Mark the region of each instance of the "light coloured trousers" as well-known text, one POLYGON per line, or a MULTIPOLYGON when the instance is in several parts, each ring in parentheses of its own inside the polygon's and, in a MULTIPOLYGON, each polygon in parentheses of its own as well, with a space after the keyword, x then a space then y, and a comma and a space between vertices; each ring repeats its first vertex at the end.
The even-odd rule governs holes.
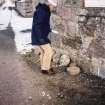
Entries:
POLYGON ((45 45, 40 45, 40 55, 41 69, 44 70, 49 70, 51 67, 51 59, 52 61, 53 52, 52 48, 50 44, 43 44, 45 45))

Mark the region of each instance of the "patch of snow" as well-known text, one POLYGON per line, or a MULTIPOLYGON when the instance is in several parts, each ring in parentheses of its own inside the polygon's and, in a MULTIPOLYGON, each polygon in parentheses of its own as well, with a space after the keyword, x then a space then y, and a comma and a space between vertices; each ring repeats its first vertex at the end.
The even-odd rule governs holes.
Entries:
POLYGON ((14 3, 13 5, 9 0, 7 0, 5 4, 0 8, 0 24, 3 24, 0 26, 0 30, 3 30, 7 28, 9 23, 11 23, 11 25, 15 34, 15 40, 16 44, 17 52, 22 53, 24 53, 31 50, 33 47, 31 44, 28 43, 31 43, 31 32, 21 32, 24 30, 30 29, 31 31, 32 25, 32 18, 26 18, 19 16, 15 10, 10 11, 8 8, 9 7, 14 7, 14 3))
POLYGON ((17 48, 17 51, 21 53, 26 53, 24 52, 28 51, 32 49, 32 46, 28 43, 31 43, 31 32, 24 33, 20 31, 30 29, 32 28, 32 18, 26 18, 18 16, 16 12, 14 11, 11 13, 13 14, 12 17, 12 22, 11 20, 12 27, 15 33, 15 40, 17 48))

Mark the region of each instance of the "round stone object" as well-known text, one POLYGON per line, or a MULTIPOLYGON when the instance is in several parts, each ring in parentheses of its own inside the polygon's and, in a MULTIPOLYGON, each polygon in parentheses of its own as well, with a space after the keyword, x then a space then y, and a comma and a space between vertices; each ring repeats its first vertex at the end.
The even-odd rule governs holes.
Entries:
POLYGON ((81 71, 79 67, 68 67, 67 70, 70 74, 71 75, 76 76, 74 75, 79 75, 81 71))
POLYGON ((68 66, 70 63, 70 57, 67 55, 62 55, 60 59, 60 65, 63 66, 68 66))

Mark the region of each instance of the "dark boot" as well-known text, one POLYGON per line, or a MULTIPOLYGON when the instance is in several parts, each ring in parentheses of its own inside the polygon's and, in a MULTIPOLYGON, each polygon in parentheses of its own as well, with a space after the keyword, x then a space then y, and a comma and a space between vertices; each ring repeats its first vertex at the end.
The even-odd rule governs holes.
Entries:
POLYGON ((41 70, 42 75, 43 74, 47 74, 48 76, 49 72, 48 70, 41 70))
POLYGON ((56 73, 53 69, 52 67, 50 70, 41 70, 41 73, 44 74, 48 75, 52 75, 56 73))

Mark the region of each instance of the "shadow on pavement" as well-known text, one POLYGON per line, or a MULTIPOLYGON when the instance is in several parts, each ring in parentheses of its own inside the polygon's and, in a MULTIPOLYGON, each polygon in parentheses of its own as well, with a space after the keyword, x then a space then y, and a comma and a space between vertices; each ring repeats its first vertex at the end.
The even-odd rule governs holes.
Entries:
POLYGON ((15 38, 15 34, 11 26, 11 24, 9 24, 7 28, 4 30, 0 30, 0 48, 4 53, 6 49, 7 50, 11 52, 14 52, 16 48, 14 38, 15 38))

